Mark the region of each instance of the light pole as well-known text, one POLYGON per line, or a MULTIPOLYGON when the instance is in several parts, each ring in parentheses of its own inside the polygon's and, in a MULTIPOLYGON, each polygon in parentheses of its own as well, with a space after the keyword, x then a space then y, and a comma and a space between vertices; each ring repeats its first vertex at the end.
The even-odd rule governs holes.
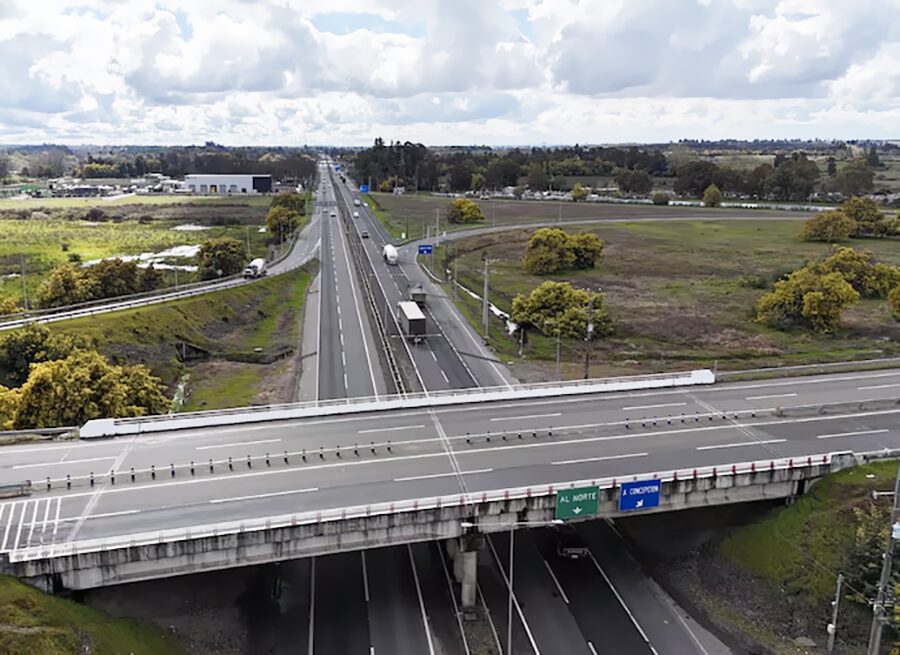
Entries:
POLYGON ((559 519, 548 521, 514 521, 510 523, 484 523, 462 522, 461 527, 465 529, 492 528, 500 527, 509 528, 509 573, 506 577, 508 589, 508 606, 506 651, 507 655, 512 655, 512 615, 514 594, 513 589, 514 555, 514 539, 515 529, 521 527, 546 527, 550 525, 560 525, 565 522, 559 519))

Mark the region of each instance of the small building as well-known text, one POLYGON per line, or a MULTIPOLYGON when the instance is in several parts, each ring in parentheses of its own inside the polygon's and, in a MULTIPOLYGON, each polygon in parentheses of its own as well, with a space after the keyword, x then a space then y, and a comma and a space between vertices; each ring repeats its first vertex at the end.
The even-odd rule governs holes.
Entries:
POLYGON ((271 193, 273 188, 272 175, 226 174, 191 174, 185 176, 185 188, 188 192, 205 195, 235 195, 248 194, 271 193))

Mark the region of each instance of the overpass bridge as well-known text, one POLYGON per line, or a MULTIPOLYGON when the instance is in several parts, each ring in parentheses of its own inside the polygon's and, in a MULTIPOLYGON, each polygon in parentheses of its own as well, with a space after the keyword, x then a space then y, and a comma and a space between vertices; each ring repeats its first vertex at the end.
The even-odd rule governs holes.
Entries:
POLYGON ((589 486, 598 490, 597 516, 616 516, 622 483, 635 480, 661 481, 660 511, 769 498, 787 498, 802 492, 810 480, 870 457, 892 455, 900 446, 899 370, 712 385, 710 372, 437 394, 373 401, 330 401, 317 407, 306 404, 88 424, 80 441, 6 448, 0 484, 32 480, 32 495, 0 504, 0 549, 3 570, 49 588, 85 588, 383 545, 442 539, 454 544, 460 578, 471 591, 477 532, 488 532, 517 521, 550 521, 560 489, 589 486))

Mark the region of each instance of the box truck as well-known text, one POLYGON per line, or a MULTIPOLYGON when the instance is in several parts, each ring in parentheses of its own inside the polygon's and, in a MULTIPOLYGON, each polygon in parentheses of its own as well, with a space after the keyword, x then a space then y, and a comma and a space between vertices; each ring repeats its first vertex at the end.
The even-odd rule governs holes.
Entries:
POLYGON ((405 337, 412 340, 417 343, 425 338, 426 334, 426 319, 424 314, 420 308, 415 302, 409 301, 398 301, 398 319, 402 331, 405 337))

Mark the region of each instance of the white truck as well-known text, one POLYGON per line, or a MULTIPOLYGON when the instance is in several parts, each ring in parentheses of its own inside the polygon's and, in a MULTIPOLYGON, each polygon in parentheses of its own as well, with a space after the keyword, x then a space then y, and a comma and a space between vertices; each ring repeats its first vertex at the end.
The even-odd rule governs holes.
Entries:
POLYGON ((399 301, 397 318, 404 336, 416 343, 424 339, 426 335, 426 319, 424 314, 418 304, 412 301, 399 301))
POLYGON ((258 258, 251 261, 246 267, 243 272, 243 277, 246 279, 256 279, 265 277, 267 273, 265 260, 261 258, 258 258))
POLYGON ((398 251, 394 246, 390 244, 386 244, 383 249, 383 258, 385 262, 391 265, 396 265, 398 262, 398 251))

